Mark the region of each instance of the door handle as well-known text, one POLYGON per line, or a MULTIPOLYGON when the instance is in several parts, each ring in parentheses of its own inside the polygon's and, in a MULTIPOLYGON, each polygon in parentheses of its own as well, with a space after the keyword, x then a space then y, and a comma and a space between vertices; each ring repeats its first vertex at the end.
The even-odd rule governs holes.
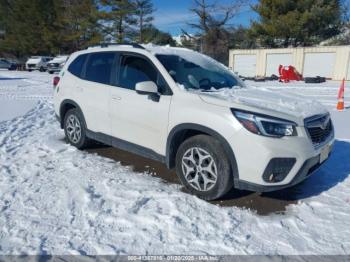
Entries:
POLYGON ((112 99, 115 100, 121 100, 121 97, 117 96, 112 96, 112 99))

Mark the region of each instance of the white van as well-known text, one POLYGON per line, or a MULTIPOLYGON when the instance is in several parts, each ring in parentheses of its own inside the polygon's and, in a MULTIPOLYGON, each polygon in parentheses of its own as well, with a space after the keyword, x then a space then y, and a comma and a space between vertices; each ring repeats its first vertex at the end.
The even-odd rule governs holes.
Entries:
POLYGON ((30 57, 26 63, 26 70, 30 72, 34 70, 38 70, 41 72, 43 72, 47 70, 47 63, 54 58, 50 57, 44 56, 32 56, 34 57, 30 57))

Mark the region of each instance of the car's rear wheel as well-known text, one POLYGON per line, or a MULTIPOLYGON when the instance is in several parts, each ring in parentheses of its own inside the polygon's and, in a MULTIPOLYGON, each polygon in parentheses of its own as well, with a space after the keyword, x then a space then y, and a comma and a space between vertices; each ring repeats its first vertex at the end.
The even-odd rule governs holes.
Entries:
POLYGON ((232 188, 233 184, 233 179, 230 164, 227 156, 221 144, 216 139, 206 135, 197 135, 187 140, 180 146, 176 156, 176 171, 182 183, 186 188, 187 190, 201 198, 207 200, 212 200, 220 198, 232 188))
POLYGON ((86 135, 86 131, 85 122, 83 117, 79 110, 76 109, 76 108, 72 108, 74 109, 71 109, 65 114, 64 119, 64 129, 66 138, 69 143, 74 146, 80 149, 86 148, 90 143, 89 139, 86 135))

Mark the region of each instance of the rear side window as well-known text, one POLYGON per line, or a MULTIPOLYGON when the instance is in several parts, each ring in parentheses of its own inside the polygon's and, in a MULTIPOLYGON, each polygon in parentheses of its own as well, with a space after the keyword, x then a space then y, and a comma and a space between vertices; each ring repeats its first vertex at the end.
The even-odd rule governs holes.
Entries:
POLYGON ((148 61, 142 58, 134 56, 124 56, 121 63, 119 83, 120 87, 132 90, 134 90, 137 83, 145 81, 152 81, 155 83, 157 83, 158 72, 155 69, 148 61))
POLYGON ((94 53, 90 54, 87 64, 86 63, 85 78, 86 80, 100 83, 105 84, 110 84, 111 82, 111 73, 114 61, 115 55, 115 53, 111 52, 101 52, 97 53, 94 53))
POLYGON ((68 69, 69 72, 78 77, 81 77, 82 71, 85 61, 85 60, 87 56, 86 54, 82 55, 81 55, 76 58, 75 59, 69 66, 68 69))

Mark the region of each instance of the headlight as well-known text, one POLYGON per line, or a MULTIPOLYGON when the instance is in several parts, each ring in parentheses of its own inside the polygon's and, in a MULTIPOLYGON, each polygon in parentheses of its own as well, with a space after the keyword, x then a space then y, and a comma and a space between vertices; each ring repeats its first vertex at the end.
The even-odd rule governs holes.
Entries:
POLYGON ((271 137, 297 136, 296 127, 296 123, 290 121, 262 115, 254 113, 239 111, 232 109, 233 114, 242 125, 249 131, 255 134, 271 137))

